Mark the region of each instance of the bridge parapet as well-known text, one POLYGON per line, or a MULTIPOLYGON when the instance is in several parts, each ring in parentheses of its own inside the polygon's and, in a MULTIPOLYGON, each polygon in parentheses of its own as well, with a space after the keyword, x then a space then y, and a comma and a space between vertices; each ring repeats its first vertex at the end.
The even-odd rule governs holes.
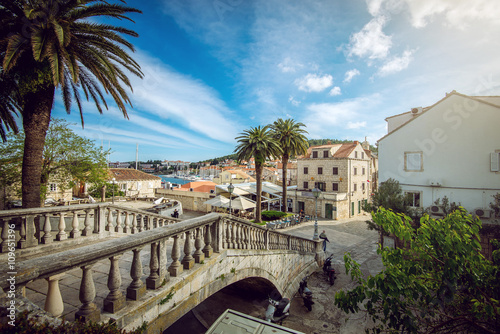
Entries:
MULTIPOLYGON (((57 317, 63 313, 63 298, 58 283, 64 272, 80 267, 82 275, 79 294, 81 304, 74 318, 84 321, 101 321, 101 309, 110 314, 126 314, 128 308, 132 311, 137 305, 130 301, 144 300, 146 291, 170 288, 167 283, 173 277, 178 277, 185 271, 192 270, 195 263, 211 266, 203 262, 215 253, 231 249, 242 250, 279 250, 294 251, 307 254, 313 259, 320 250, 318 242, 269 230, 242 219, 212 213, 204 216, 144 231, 119 238, 39 257, 17 262, 15 266, 15 286, 18 291, 31 281, 38 279, 46 279, 48 283, 48 291, 45 303, 45 309, 57 317), (103 259, 109 259, 110 263, 107 284, 109 292, 100 306, 96 305, 96 292, 92 268, 94 264, 103 259), (119 268, 120 258, 127 252, 133 253, 130 275, 131 281, 124 294, 121 290, 122 275, 119 268), (144 275, 140 252, 146 247, 150 249, 149 274, 143 283, 144 275), (171 241, 171 248, 167 248, 167 240, 171 241)), ((8 279, 12 270, 2 270, 0 277, 1 294, 6 297, 5 293, 12 290, 11 283, 8 279)), ((121 326, 125 326, 129 323, 122 317, 121 326)), ((112 205, 108 211, 118 209, 112 205)))
POLYGON ((68 243, 80 244, 90 240, 103 238, 117 234, 135 234, 143 231, 176 223, 181 220, 138 209, 134 209, 110 203, 98 203, 96 204, 87 204, 27 209, 5 210, 0 212, 0 226, 2 230, 0 237, 0 253, 8 253, 10 248, 14 245, 18 255, 35 253, 43 250, 35 248, 42 247, 44 251, 48 248, 68 247, 68 243), (52 245, 50 247, 42 245, 52 245))

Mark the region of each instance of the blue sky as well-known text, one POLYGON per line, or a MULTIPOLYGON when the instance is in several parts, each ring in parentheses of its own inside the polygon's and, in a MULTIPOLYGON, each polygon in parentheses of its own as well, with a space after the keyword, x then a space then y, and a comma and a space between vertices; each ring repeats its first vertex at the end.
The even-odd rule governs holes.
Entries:
POLYGON ((117 25, 124 25, 137 31, 141 37, 130 39, 137 49, 133 56, 140 64, 145 77, 141 79, 130 76, 134 91, 130 95, 133 105, 128 111, 130 119, 126 121, 109 97, 109 109, 100 116, 91 102, 85 104, 85 130, 79 124, 79 114, 75 108, 68 117, 58 99, 53 116, 66 118, 75 123, 75 132, 112 148, 111 161, 135 160, 136 144, 139 144, 139 159, 198 161, 232 153, 236 145, 235 137, 245 129, 271 123, 278 118, 292 118, 305 124, 309 138, 328 138, 362 140, 366 137, 373 144, 386 133, 386 117, 408 111, 414 107, 432 105, 452 90, 471 95, 500 95, 500 7, 495 0, 288 0, 134 0, 126 3, 144 12, 131 16, 136 22, 112 21, 117 25))

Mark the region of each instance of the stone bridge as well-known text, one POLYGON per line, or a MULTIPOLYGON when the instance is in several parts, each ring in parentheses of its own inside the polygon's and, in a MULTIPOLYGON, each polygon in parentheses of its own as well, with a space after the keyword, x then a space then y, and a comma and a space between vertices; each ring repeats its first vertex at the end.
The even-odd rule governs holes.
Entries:
POLYGON ((268 286, 269 291, 276 289, 285 296, 293 296, 302 277, 318 268, 323 256, 320 242, 288 235, 259 226, 249 221, 230 216, 212 213, 198 218, 181 221, 141 210, 135 210, 108 203, 21 210, 0 211, 1 226, 0 261, 0 297, 3 305, 11 305, 12 301, 20 303, 19 296, 30 283, 46 281, 45 309, 57 318, 64 313, 64 307, 76 302, 74 318, 81 321, 115 321, 120 328, 133 329, 148 322, 148 333, 160 333, 205 299, 227 286, 238 281, 253 280, 268 286), (73 272, 77 272, 76 293, 71 293, 69 288, 60 289, 60 283, 73 272), (96 269, 107 263, 105 273, 96 269), (10 293, 15 289, 17 299, 10 293))

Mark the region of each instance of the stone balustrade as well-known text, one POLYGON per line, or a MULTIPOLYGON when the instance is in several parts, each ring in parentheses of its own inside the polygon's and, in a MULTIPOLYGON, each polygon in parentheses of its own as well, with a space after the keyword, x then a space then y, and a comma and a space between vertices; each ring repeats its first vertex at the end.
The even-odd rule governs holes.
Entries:
POLYGON ((133 234, 151 229, 168 225, 180 220, 138 209, 132 209, 109 203, 92 204, 26 209, 8 210, 0 211, 0 253, 8 252, 8 242, 15 241, 17 249, 25 249, 47 244, 93 236, 99 238, 106 237, 115 233, 133 234), (15 240, 9 239, 9 229, 14 229, 15 240))
MULTIPOLYGON (((225 249, 260 250, 292 250, 316 255, 321 252, 321 244, 315 241, 272 231, 245 220, 229 216, 211 213, 204 216, 170 224, 169 220, 154 216, 145 216, 137 221, 145 223, 135 224, 138 212, 130 212, 115 206, 106 205, 95 207, 84 206, 79 208, 80 212, 85 212, 85 222, 90 211, 94 210, 94 223, 110 232, 114 231, 143 232, 103 241, 98 243, 17 262, 15 266, 15 284, 17 292, 32 280, 41 279, 47 280, 48 288, 45 305, 45 309, 57 317, 63 313, 63 300, 58 283, 64 273, 75 268, 81 268, 82 274, 79 295, 81 305, 74 318, 84 321, 100 321, 101 310, 112 313, 127 307, 127 300, 139 300, 145 293, 147 289, 157 290, 172 277, 177 277, 184 271, 191 270, 196 262, 203 265, 204 259, 212 256, 213 252, 220 252, 225 249), (93 264, 107 258, 110 262, 107 286, 110 291, 100 306, 95 304, 96 292, 93 277, 93 264), (122 279, 119 268, 120 258, 127 252, 132 252, 133 256, 130 274, 131 281, 124 294, 120 288, 122 279), (140 253, 146 248, 150 248, 149 273, 144 273, 140 253), (171 248, 167 248, 167 240, 171 241, 171 248), (142 279, 146 274, 145 285, 142 279), (159 228, 152 229, 155 225, 159 228)), ((7 279, 13 274, 3 269, 0 274, 0 297, 4 297, 11 288, 7 279)), ((52 214, 42 210, 36 211, 22 217, 32 225, 34 217, 52 214)), ((73 208, 59 213, 60 218, 65 213, 76 215, 73 208)), ((70 232, 70 237, 77 235, 81 231, 76 228, 70 232)), ((86 226, 97 228, 87 222, 86 226)), ((59 232, 66 230, 60 227, 59 232)))

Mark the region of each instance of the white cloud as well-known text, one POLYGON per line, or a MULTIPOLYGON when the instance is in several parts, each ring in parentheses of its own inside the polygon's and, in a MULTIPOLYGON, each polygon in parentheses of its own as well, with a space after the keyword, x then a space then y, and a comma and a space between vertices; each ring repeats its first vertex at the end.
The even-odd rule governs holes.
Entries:
POLYGON ((378 74, 382 76, 384 76, 395 73, 399 72, 407 68, 412 59, 412 57, 413 51, 408 50, 404 51, 404 52, 402 56, 393 58, 384 64, 379 70, 378 74))
POLYGON ((351 69, 353 70, 350 70, 345 73, 345 77, 343 81, 345 83, 350 83, 353 78, 354 77, 360 74, 359 70, 355 69, 351 69))
POLYGON ((348 122, 346 128, 349 129, 357 129, 365 127, 367 123, 364 121, 360 121, 356 122, 348 122))
POLYGON ((348 51, 349 56, 355 55, 361 57, 367 57, 370 59, 383 59, 387 56, 392 45, 392 41, 390 36, 385 35, 382 29, 388 20, 383 16, 378 16, 373 19, 363 27, 361 31, 353 34, 350 38, 349 50, 348 51))
POLYGON ((334 96, 341 95, 341 91, 340 87, 336 86, 332 88, 329 93, 330 96, 334 96))
POLYGON ((303 91, 310 92, 320 92, 333 85, 333 77, 330 75, 319 76, 316 74, 312 74, 310 73, 302 78, 295 80, 295 84, 297 85, 298 89, 303 91))
POLYGON ((444 22, 449 25, 460 28, 465 28, 473 21, 487 21, 494 24, 499 24, 500 11, 500 7, 497 1, 491 0, 403 0, 399 0, 405 2, 409 9, 411 17, 412 25, 419 28, 425 26, 440 14, 445 18, 444 22))

